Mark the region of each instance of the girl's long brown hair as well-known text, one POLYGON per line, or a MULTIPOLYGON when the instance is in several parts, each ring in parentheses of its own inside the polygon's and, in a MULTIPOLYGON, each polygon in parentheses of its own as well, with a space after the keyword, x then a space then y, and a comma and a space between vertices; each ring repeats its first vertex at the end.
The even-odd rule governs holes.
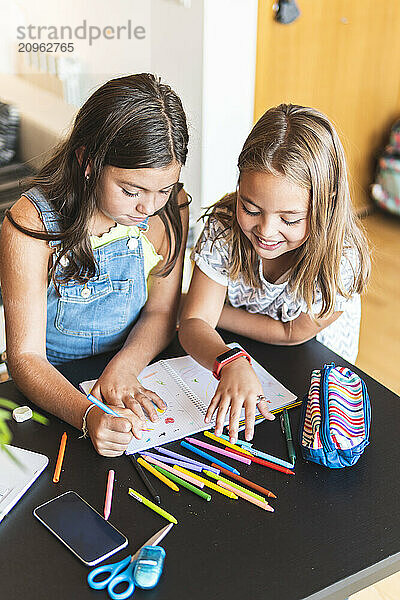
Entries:
MULTIPOLYGON (((256 123, 245 142, 238 160, 239 173, 255 171, 288 177, 295 184, 308 190, 310 195, 310 214, 309 237, 297 251, 295 262, 290 271, 289 282, 292 292, 299 298, 304 299, 310 312, 315 299, 317 287, 322 295, 322 307, 317 318, 327 317, 333 313, 337 292, 348 299, 355 293, 361 293, 365 287, 370 273, 370 258, 367 240, 352 207, 348 183, 346 162, 343 147, 333 126, 326 116, 314 109, 295 105, 282 104, 268 110, 256 123), (340 263, 346 248, 356 252, 358 262, 351 285, 345 288, 340 278, 340 263)), ((249 285, 261 287, 258 269, 258 257, 251 243, 241 230, 236 218, 237 194, 233 193, 225 196, 206 211, 206 216, 213 215, 225 226, 220 234, 232 248, 230 270, 230 278, 237 279, 240 273, 249 285)))
MULTIPOLYGON (((96 275, 96 266, 88 234, 88 224, 97 207, 98 186, 104 165, 130 169, 165 167, 175 160, 183 166, 187 160, 188 132, 185 114, 179 96, 167 85, 163 84, 151 74, 143 73, 110 80, 94 92, 78 112, 70 135, 57 147, 52 156, 34 177, 27 181, 25 190, 35 185, 41 189, 58 216, 59 233, 49 233, 27 229, 15 221, 9 211, 5 214, 17 229, 33 237, 48 241, 58 241, 62 244, 50 273, 55 286, 73 279, 83 283, 96 275), (64 255, 68 255, 68 266, 55 276, 57 266, 64 255), (90 161, 91 169, 90 179, 86 182, 85 173, 90 161), (75 153, 84 148, 80 163, 75 153)), ((176 184, 165 206, 157 213, 163 221, 169 244, 169 250, 165 265, 157 274, 164 276, 171 272, 177 260, 182 242, 182 229, 180 210, 188 204, 178 204, 177 196, 183 184, 176 184)))

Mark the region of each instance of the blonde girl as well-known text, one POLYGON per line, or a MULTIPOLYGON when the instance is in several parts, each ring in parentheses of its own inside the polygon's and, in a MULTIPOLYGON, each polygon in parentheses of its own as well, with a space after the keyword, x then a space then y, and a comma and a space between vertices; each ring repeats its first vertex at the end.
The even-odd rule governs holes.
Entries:
POLYGON ((300 344, 314 337, 353 363, 357 355, 360 319, 360 297, 369 276, 370 264, 367 243, 352 209, 343 149, 334 127, 324 115, 311 108, 283 104, 267 111, 255 125, 246 140, 238 160, 239 176, 237 191, 225 196, 207 211, 208 220, 192 255, 195 263, 192 281, 181 319, 179 336, 182 345, 195 359, 220 377, 220 382, 206 414, 206 422, 210 421, 216 410, 216 434, 221 433, 227 413, 230 408, 229 428, 231 440, 236 441, 240 413, 243 406, 246 412, 246 440, 253 436, 256 405, 265 418, 273 419, 267 408, 260 383, 245 356, 230 357, 228 347, 216 330, 216 326, 269 344, 288 345, 300 344))

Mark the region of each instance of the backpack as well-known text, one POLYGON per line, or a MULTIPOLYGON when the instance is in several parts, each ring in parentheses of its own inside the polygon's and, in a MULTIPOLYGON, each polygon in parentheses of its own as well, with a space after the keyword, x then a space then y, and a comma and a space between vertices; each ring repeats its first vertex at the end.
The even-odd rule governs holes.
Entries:
POLYGON ((379 157, 376 175, 376 181, 371 187, 371 195, 373 199, 382 209, 400 216, 400 119, 394 123, 391 129, 389 144, 385 148, 384 153, 379 157))
POLYGON ((359 376, 346 367, 337 367, 332 363, 312 372, 309 391, 303 399, 299 434, 303 459, 315 462, 330 468, 338 468, 355 465, 369 442, 369 436, 371 417, 371 410, 369 398, 365 383, 359 376))

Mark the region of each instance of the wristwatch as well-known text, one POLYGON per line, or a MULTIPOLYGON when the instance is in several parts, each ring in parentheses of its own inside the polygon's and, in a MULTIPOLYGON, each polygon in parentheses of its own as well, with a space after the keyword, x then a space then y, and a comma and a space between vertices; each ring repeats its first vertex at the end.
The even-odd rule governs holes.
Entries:
POLYGON ((216 357, 214 364, 213 370, 213 374, 216 379, 220 380, 222 367, 227 364, 242 356, 246 358, 251 365, 251 359, 249 355, 242 349, 238 348, 234 348, 223 353, 216 357))

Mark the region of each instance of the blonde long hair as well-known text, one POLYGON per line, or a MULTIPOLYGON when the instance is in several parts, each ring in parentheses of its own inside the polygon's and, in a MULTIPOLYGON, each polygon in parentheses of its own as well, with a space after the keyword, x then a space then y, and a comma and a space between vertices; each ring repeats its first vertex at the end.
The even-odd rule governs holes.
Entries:
MULTIPOLYGON (((245 142, 238 160, 239 176, 244 172, 255 171, 288 177, 295 184, 308 190, 310 194, 310 210, 309 237, 297 251, 295 262, 290 271, 289 282, 291 291, 298 298, 303 298, 310 312, 316 297, 317 287, 322 295, 322 307, 317 318, 327 317, 333 313, 337 293, 348 299, 355 293, 361 293, 365 287, 370 273, 370 258, 367 240, 353 209, 350 196, 344 150, 335 129, 326 116, 312 108, 288 104, 283 104, 267 110, 254 126, 245 142), (340 277, 340 264, 344 251, 350 248, 355 250, 358 262, 351 285, 345 289, 340 277)), ((251 243, 241 230, 236 217, 236 192, 225 196, 206 211, 206 216, 214 215, 224 227, 221 234, 232 249, 232 258, 230 266, 230 278, 236 280, 240 273, 247 284, 257 287, 261 286, 258 268, 258 257, 251 243)))

